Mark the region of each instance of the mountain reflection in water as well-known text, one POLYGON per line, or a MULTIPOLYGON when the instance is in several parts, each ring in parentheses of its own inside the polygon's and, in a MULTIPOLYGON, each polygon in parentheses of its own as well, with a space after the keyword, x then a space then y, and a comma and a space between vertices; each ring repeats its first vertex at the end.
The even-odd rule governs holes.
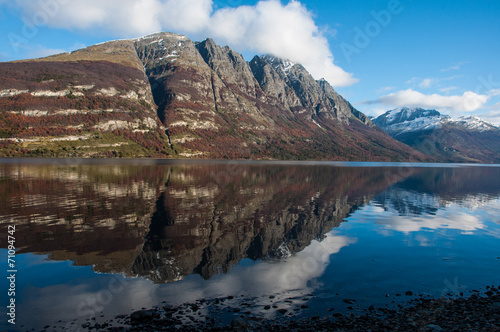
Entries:
MULTIPOLYGON (((24 270, 45 264, 29 255, 45 255, 52 262, 70 261, 74 268, 88 266, 94 274, 75 278, 69 267, 60 268, 65 271, 58 282, 26 276, 25 286, 30 292, 19 298, 27 315, 38 311, 41 318, 70 319, 89 297, 96 299, 109 282, 119 280, 125 287, 105 309, 113 314, 127 312, 131 309, 157 305, 164 300, 181 303, 232 294, 255 296, 255 306, 267 304, 269 294, 276 296, 275 303, 301 298, 320 289, 316 302, 309 303, 310 307, 323 310, 334 303, 331 295, 344 290, 348 299, 356 297, 349 292, 365 291, 358 297, 372 300, 389 276, 395 274, 393 260, 401 264, 425 264, 429 261, 408 260, 406 249, 392 249, 400 240, 394 232, 407 235, 422 247, 439 242, 441 234, 424 233, 420 230, 458 230, 465 234, 482 231, 495 240, 480 243, 498 243, 498 227, 489 229, 484 220, 499 221, 495 213, 484 217, 465 212, 460 208, 473 209, 498 201, 500 194, 500 167, 417 167, 407 164, 397 166, 371 165, 352 167, 320 163, 307 165, 262 163, 178 163, 169 164, 128 165, 111 163, 70 165, 13 163, 0 165, 0 213, 0 231, 6 234, 8 225, 16 224, 17 255, 31 262, 24 270), (378 284, 362 283, 346 286, 362 276, 378 280, 378 284), (51 309, 44 306, 47 301, 60 304, 51 309), (319 280, 332 282, 322 287, 319 280), (383 268, 372 265, 377 259, 383 268), (343 270, 329 271, 344 266, 343 270), (342 250, 346 255, 336 255, 342 250)), ((398 273, 411 275, 417 274, 399 267, 398 273)), ((6 238, 1 237, 1 248, 7 248, 6 238)), ((427 269, 418 267, 416 271, 421 273, 427 269)), ((396 275, 397 282, 405 278, 396 275)), ((270 316, 274 309, 264 313, 270 316)))
POLYGON ((299 252, 337 226, 353 211, 389 186, 415 173, 417 169, 403 168, 360 168, 310 166, 214 165, 137 166, 99 165, 61 166, 3 165, 2 170, 2 200, 8 203, 1 208, 2 228, 11 223, 17 224, 19 253, 48 254, 52 260, 72 260, 77 265, 92 265, 97 273, 122 273, 128 276, 142 276, 159 283, 175 281, 195 272, 207 279, 217 273, 228 271, 242 259, 281 259, 299 252))

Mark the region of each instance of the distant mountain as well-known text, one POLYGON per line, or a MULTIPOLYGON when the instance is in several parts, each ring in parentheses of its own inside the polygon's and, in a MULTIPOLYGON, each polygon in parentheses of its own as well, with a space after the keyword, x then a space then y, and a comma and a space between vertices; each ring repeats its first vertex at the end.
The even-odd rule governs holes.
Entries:
POLYGON ((302 65, 270 56, 256 56, 249 62, 228 46, 222 47, 210 39, 197 43, 181 35, 170 33, 159 33, 135 39, 106 42, 77 51, 34 60, 0 64, 0 156, 118 157, 222 158, 239 159, 323 159, 329 160, 422 161, 428 157, 391 138, 341 96, 324 80, 315 80, 302 65))
POLYGON ((500 163, 500 127, 473 116, 461 117, 455 120, 449 116, 441 114, 435 110, 428 110, 420 108, 399 108, 389 111, 372 120, 373 122, 394 138, 414 148, 423 153, 436 158, 441 161, 450 162, 469 162, 500 163))

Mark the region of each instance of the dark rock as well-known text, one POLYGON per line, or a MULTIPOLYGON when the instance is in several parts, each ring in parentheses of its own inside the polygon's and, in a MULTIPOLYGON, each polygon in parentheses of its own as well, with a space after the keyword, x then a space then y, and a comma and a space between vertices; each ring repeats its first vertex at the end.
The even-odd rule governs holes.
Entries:
POLYGON ((245 329, 246 329, 250 326, 249 325, 248 321, 243 318, 239 317, 232 320, 231 325, 232 328, 238 331, 245 329))
POLYGON ((138 324, 140 323, 149 321, 158 316, 157 312, 153 310, 141 310, 133 312, 130 316, 130 317, 132 324, 138 324))
POLYGON ((405 294, 407 296, 412 296, 413 294, 413 292, 411 291, 406 291, 405 294))

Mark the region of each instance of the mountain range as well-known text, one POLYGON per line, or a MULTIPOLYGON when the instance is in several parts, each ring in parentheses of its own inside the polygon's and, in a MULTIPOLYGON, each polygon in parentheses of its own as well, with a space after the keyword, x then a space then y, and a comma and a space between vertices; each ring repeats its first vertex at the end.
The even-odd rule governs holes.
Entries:
POLYGON ((139 38, 106 42, 75 51, 38 59, 0 63, 0 157, 142 157, 167 158, 325 160, 477 162, 500 163, 500 128, 474 117, 463 117, 455 120, 434 110, 403 108, 392 110, 372 120, 356 109, 323 79, 315 80, 302 65, 268 55, 256 56, 249 62, 228 46, 221 47, 211 39, 196 43, 183 35, 163 32, 139 38))
POLYGON ((444 115, 435 110, 430 110, 419 108, 399 108, 389 111, 372 120, 373 122, 394 138, 412 147, 425 154, 435 158, 440 161, 449 162, 500 163, 500 127, 487 122, 474 116, 459 117, 458 119, 452 119, 449 115, 444 115))
POLYGON ((433 159, 393 139, 336 92, 327 81, 314 79, 302 65, 270 56, 256 56, 249 62, 228 46, 222 47, 210 39, 196 43, 182 35, 162 32, 135 39, 111 41, 72 52, 39 59, 0 63, 0 156, 90 157, 157 157, 180 158, 271 159, 296 159, 382 161, 429 161, 433 159))

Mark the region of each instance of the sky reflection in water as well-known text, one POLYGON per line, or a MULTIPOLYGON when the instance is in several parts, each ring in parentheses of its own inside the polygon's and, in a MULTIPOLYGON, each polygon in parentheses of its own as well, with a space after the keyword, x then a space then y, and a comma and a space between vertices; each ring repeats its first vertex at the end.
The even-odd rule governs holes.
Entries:
MULTIPOLYGON (((276 310, 264 310, 264 305, 277 304, 278 308, 294 309, 307 302, 309 309, 299 311, 303 315, 327 314, 330 308, 345 312, 348 306, 343 299, 356 299, 354 306, 384 305, 409 298, 393 296, 408 290, 437 297, 449 293, 453 295, 495 282, 500 274, 499 167, 436 168, 388 167, 268 166, 246 164, 228 169, 226 165, 191 165, 127 167, 4 165, 1 170, 1 187, 7 206, 2 209, 2 228, 12 221, 18 225, 18 287, 22 289, 16 299, 19 303, 18 320, 30 326, 41 326, 49 322, 80 320, 102 315, 109 317, 165 302, 176 304, 231 295, 253 298, 250 312, 269 317, 276 315, 276 310), (31 214, 20 202, 31 202, 31 214), (44 188, 25 191, 23 186, 44 188)), ((241 304, 234 298, 234 306, 241 304)))

